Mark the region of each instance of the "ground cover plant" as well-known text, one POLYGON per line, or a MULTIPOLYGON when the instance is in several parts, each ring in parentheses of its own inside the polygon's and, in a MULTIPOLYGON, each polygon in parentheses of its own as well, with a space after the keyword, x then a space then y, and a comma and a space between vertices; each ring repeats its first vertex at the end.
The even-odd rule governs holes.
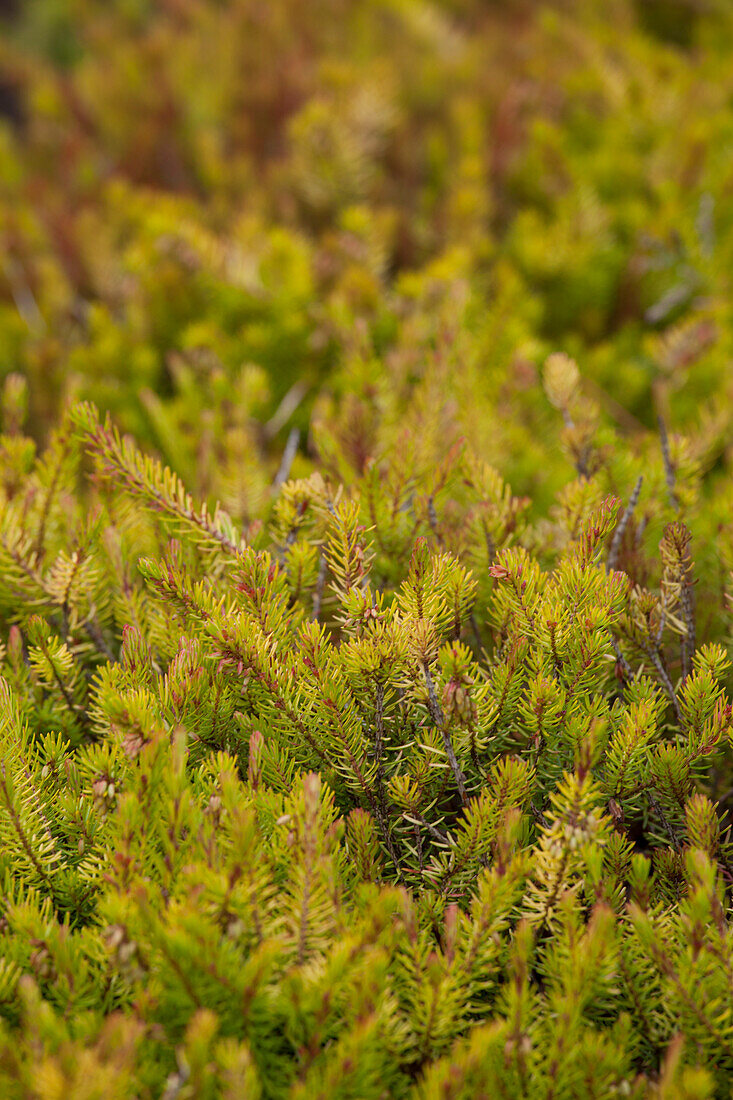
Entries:
POLYGON ((0 1096, 40 1100, 108 1098, 411 1098, 727 1098, 733 1079, 733 877, 731 343, 733 12, 724 0, 566 3, 388 0, 38 1, 0 6, 0 250, 0 1096))

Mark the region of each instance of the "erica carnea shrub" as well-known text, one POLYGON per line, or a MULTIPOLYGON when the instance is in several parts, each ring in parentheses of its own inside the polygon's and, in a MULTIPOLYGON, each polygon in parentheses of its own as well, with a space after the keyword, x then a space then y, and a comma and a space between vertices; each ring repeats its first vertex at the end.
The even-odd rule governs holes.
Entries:
POLYGON ((18 431, 2 436, 2 602, 8 630, 2 663, 0 1007, 0 1081, 9 1096, 516 1097, 723 1096, 733 1068, 729 893, 733 856, 724 812, 731 772, 729 661, 721 637, 707 641, 706 603, 715 598, 697 579, 695 549, 682 502, 695 498, 695 470, 672 460, 682 441, 661 441, 623 500, 609 494, 617 459, 588 432, 577 451, 583 405, 573 362, 557 356, 546 365, 546 391, 573 424, 564 437, 580 468, 548 516, 535 522, 496 471, 461 447, 443 457, 395 448, 343 485, 323 471, 278 485, 246 530, 190 497, 177 477, 124 438, 88 404, 72 409, 41 459, 18 431))
POLYGON ((733 526, 731 347, 733 9, 727 0, 268 0, 32 0, 0 8, 0 1099, 15 1100, 608 1100, 702 1100, 729 1097, 733 1072, 731 589, 733 526))

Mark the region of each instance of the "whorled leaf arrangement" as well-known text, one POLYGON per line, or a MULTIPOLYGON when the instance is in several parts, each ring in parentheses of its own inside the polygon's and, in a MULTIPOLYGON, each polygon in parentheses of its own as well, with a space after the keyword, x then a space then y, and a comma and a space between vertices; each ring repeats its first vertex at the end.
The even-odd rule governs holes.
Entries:
MULTIPOLYGON (((679 510, 629 479, 625 504, 609 494, 616 467, 588 429, 585 467, 564 491, 551 518, 533 522, 499 476, 459 446, 436 468, 409 454, 373 463, 343 486, 318 473, 279 486, 256 524, 240 534, 224 512, 193 503, 178 480, 82 405, 72 410, 44 458, 30 464, 17 426, 3 438, 0 593, 7 630, 0 678, 0 1086, 6 1097, 425 1098, 722 1097, 733 1072, 733 928, 729 913, 733 850, 723 808, 732 762, 727 649, 696 625, 694 543, 679 510), (662 533, 656 565, 635 516, 641 508, 662 533)), ((547 391, 559 406, 564 370, 556 361, 548 369, 547 391)), ((664 484, 662 452, 645 483, 664 484)), ((694 496, 693 482, 678 481, 680 499, 694 496)))
POLYGON ((720 0, 15 0, 0 9, 0 1100, 252 1098, 591 1100, 729 1097, 733 1070, 731 673, 733 238, 733 4, 720 0))

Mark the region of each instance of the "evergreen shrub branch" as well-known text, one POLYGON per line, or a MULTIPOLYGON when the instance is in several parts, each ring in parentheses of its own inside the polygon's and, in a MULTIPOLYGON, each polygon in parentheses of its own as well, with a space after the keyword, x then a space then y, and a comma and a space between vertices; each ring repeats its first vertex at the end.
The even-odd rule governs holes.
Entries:
MULTIPOLYGON (((462 448, 440 474, 446 503, 407 515, 393 500, 405 457, 387 460, 378 484, 367 473, 340 487, 320 475, 287 481, 267 504, 257 547, 231 539, 221 521, 82 406, 72 412, 70 440, 98 462, 40 501, 44 556, 34 543, 36 482, 59 485, 66 447, 22 473, 2 515, 2 537, 18 563, 1 581, 9 631, 2 655, 2 908, 0 912, 1 1076, 16 1092, 35 1080, 38 1052, 73 1088, 82 1063, 100 1089, 114 1076, 131 1093, 165 1096, 200 1079, 222 1096, 234 1080, 265 1097, 305 1096, 327 1087, 352 1096, 409 1096, 454 1095, 657 1095, 664 1073, 677 1083, 698 1080, 715 1096, 733 1071, 728 899, 732 858, 722 799, 732 763, 727 651, 718 639, 700 643, 690 529, 658 500, 661 540, 642 572, 657 581, 648 587, 620 569, 634 511, 642 503, 638 478, 625 511, 605 490, 607 466, 572 483, 554 520, 517 530, 512 492, 462 448), (84 628, 93 621, 110 653, 91 643, 84 628), (484 521, 491 513, 493 551, 487 564, 484 521), (313 621, 313 596, 321 584, 320 622, 313 621), (48 1030, 33 1038, 39 1011, 48 1030)), ((415 500, 434 475, 414 464, 410 478, 415 500)))

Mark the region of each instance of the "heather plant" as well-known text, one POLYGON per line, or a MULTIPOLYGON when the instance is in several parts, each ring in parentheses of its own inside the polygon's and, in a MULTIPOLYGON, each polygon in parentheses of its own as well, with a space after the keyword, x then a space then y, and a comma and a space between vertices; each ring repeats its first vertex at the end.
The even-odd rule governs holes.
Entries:
MULTIPOLYGON (((723 1096, 733 1057, 727 893, 733 871, 724 807, 730 771, 729 659, 720 638, 701 636, 704 600, 685 515, 695 507, 698 472, 674 436, 622 502, 606 492, 614 464, 579 418, 576 365, 557 355, 545 367, 546 394, 565 417, 564 442, 583 470, 566 485, 550 515, 535 521, 499 475, 463 445, 436 467, 425 454, 395 447, 340 483, 324 468, 278 485, 247 529, 190 496, 176 475, 143 453, 86 403, 72 408, 40 460, 18 426, 18 391, 8 394, 3 450, 2 603, 7 635, 2 662, 2 894, 0 1078, 7 1096, 457 1096, 723 1096)), ((348 468, 349 452, 331 426, 329 463, 348 468)))
POLYGON ((1 9, 0 170, 0 1096, 38 1100, 221 1098, 387 1100, 726 1098, 733 1078, 731 638, 730 266, 731 8, 724 2, 392 0, 114 2, 40 0, 1 9))

